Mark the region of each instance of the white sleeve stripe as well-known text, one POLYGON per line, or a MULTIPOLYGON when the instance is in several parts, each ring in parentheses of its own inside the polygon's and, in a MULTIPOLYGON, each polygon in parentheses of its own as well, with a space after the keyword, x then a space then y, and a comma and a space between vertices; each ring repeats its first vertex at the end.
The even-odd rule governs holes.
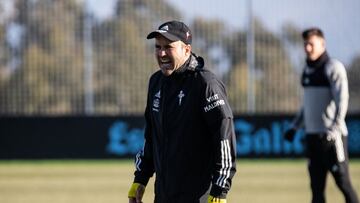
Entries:
POLYGON ((228 140, 223 140, 225 141, 221 141, 221 145, 222 161, 222 167, 220 171, 220 176, 217 182, 218 185, 222 187, 224 187, 226 183, 227 178, 229 175, 229 165, 231 165, 231 163, 229 164, 230 157, 228 156, 230 155, 229 150, 228 140))
POLYGON ((345 155, 343 143, 342 139, 342 135, 339 133, 338 132, 335 138, 335 146, 337 158, 339 162, 341 162, 345 161, 345 155))
POLYGON ((226 177, 223 181, 223 187, 227 186, 226 185, 226 183, 228 179, 230 176, 230 171, 232 166, 231 155, 230 145, 229 140, 227 140, 225 141, 226 147, 226 153, 228 158, 227 161, 226 168, 227 166, 226 171, 226 177))
POLYGON ((140 157, 142 152, 141 151, 137 153, 136 157, 135 166, 137 171, 141 171, 140 165, 141 163, 141 158, 140 157))
POLYGON ((224 148, 226 147, 224 141, 221 141, 221 152, 222 166, 220 170, 220 175, 218 180, 217 183, 220 186, 222 186, 222 183, 225 177, 225 168, 226 170, 225 162, 227 159, 227 155, 224 150, 225 150, 224 148))
POLYGON ((135 165, 136 171, 141 171, 140 165, 142 161, 141 158, 141 157, 144 153, 145 149, 146 139, 144 140, 143 149, 139 151, 136 155, 135 165))
POLYGON ((230 176, 230 172, 232 165, 231 154, 229 140, 222 140, 221 143, 221 168, 219 172, 220 174, 215 184, 221 187, 225 187, 226 185, 227 180, 230 176))

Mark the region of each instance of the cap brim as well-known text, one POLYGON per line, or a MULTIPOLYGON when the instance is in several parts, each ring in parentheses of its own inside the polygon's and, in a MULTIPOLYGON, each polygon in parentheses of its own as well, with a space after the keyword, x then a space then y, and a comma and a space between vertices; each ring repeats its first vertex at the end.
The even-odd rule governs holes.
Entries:
POLYGON ((147 39, 150 39, 158 37, 160 35, 166 38, 171 41, 179 41, 180 39, 178 37, 167 32, 162 30, 157 30, 155 31, 154 31, 150 33, 147 35, 147 39))

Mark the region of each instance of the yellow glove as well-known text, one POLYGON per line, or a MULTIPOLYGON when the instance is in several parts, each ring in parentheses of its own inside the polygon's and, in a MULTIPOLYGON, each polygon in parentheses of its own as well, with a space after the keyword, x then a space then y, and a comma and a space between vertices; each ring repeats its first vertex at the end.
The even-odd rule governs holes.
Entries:
POLYGON ((221 199, 217 197, 212 197, 214 196, 209 195, 208 199, 208 203, 227 203, 226 199, 221 199))
POLYGON ((141 202, 143 196, 145 191, 145 186, 141 184, 137 183, 133 183, 128 193, 128 198, 134 202, 141 202))

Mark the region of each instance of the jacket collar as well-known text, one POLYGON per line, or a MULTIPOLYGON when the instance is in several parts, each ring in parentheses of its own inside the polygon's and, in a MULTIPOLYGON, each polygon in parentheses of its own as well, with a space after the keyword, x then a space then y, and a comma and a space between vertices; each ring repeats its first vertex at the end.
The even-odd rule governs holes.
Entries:
POLYGON ((204 66, 204 61, 202 57, 195 55, 197 54, 191 53, 190 57, 187 60, 181 67, 176 70, 173 74, 177 75, 183 73, 187 70, 189 70, 193 71, 197 69, 202 69, 204 66))
POLYGON ((329 59, 329 57, 326 51, 319 57, 319 58, 313 61, 308 59, 306 61, 307 65, 311 68, 316 68, 321 67, 325 65, 329 59))

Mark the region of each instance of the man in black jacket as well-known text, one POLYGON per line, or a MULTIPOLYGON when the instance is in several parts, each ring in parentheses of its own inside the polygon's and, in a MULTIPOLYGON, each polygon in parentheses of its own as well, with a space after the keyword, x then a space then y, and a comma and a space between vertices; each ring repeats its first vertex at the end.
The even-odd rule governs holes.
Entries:
POLYGON ((310 28, 305 30, 302 34, 304 42, 304 50, 306 54, 306 65, 302 74, 301 83, 303 87, 303 104, 293 122, 290 129, 285 133, 285 138, 292 142, 296 130, 303 126, 306 134, 305 138, 307 151, 308 163, 308 169, 312 194, 312 203, 325 203, 325 190, 327 174, 329 172, 332 174, 338 187, 343 194, 345 198, 346 203, 359 203, 358 198, 351 183, 348 166, 348 162, 347 139, 348 133, 345 121, 347 111, 349 95, 348 92, 348 84, 346 70, 341 62, 333 58, 329 57, 326 50, 324 34, 319 28, 310 28))
POLYGON ((155 38, 155 56, 161 69, 152 75, 149 82, 147 103, 145 113, 146 124, 145 129, 145 142, 143 150, 136 155, 136 162, 135 178, 128 195, 130 203, 140 202, 150 177, 155 173, 156 177, 155 184, 155 203, 190 203, 217 202, 226 203, 226 196, 231 186, 231 181, 235 173, 236 146, 232 112, 228 103, 224 85, 218 80, 214 74, 204 68, 204 60, 191 52, 192 35, 190 29, 184 23, 177 21, 171 21, 163 24, 156 30, 147 35, 147 39, 155 38))

